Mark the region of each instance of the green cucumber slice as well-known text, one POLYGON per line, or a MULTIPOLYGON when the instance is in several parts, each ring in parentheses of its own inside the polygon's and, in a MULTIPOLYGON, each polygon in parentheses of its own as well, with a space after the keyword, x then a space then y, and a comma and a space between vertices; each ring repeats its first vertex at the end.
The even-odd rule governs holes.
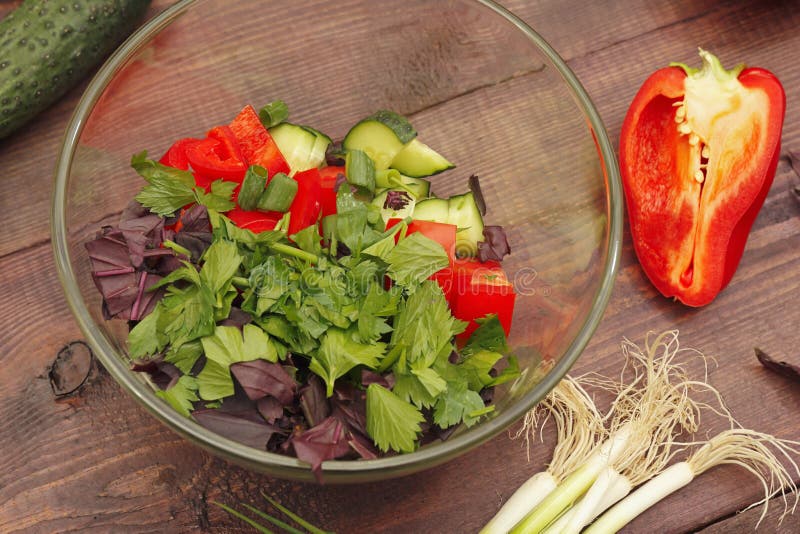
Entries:
POLYGON ((455 225, 457 229, 456 236, 456 253, 461 256, 475 256, 478 248, 477 243, 484 239, 483 233, 484 223, 473 194, 471 192, 460 195, 453 196, 448 199, 431 198, 417 202, 412 216, 414 219, 430 221, 455 225))
POLYGON ((448 223, 455 225, 458 229, 456 233, 456 250, 457 254, 462 256, 467 255, 473 256, 477 253, 478 247, 477 243, 484 239, 483 233, 484 225, 480 210, 475 200, 473 193, 469 192, 462 195, 453 196, 448 199, 449 208, 448 217, 448 223))
POLYGON ((289 165, 290 175, 320 166, 325 159, 325 152, 331 141, 329 137, 309 127, 283 122, 268 130, 270 134, 289 165))
POLYGON ((407 176, 416 178, 434 175, 454 167, 454 165, 430 147, 417 139, 413 139, 398 152, 391 162, 390 167, 395 169, 407 176))
POLYGON ((401 174, 396 169, 387 169, 376 173, 376 187, 383 189, 406 189, 418 200, 426 198, 430 196, 430 191, 431 183, 427 180, 405 176, 401 174))
POLYGON ((402 150, 406 143, 414 139, 416 132, 408 121, 400 115, 390 111, 382 110, 360 121, 350 129, 343 141, 343 149, 348 150, 361 150, 368 154, 375 163, 376 170, 383 170, 388 168, 395 156, 402 150))
POLYGON ((449 213, 449 199, 431 198, 417 202, 412 216, 414 219, 430 221, 442 223, 448 223, 449 213))

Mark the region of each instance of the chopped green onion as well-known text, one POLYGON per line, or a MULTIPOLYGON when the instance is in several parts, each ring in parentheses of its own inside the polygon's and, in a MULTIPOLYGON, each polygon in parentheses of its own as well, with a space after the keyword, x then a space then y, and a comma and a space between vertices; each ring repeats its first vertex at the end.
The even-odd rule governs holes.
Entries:
POLYGON ((257 203, 257 209, 265 211, 271 211, 284 212, 288 211, 298 191, 298 182, 283 173, 278 173, 273 176, 260 196, 257 203))
POLYGON ((264 167, 257 165, 251 165, 247 170, 238 195, 238 204, 242 210, 249 211, 256 209, 260 197, 264 190, 268 175, 267 171, 264 167))
POLYGON ((359 190, 374 193, 376 184, 375 177, 375 165, 372 159, 364 152, 360 150, 351 150, 347 152, 345 160, 345 171, 347 182, 359 189, 359 190))
POLYGON ((176 254, 185 256, 190 259, 192 255, 189 250, 175 242, 171 240, 165 240, 161 243, 163 247, 173 250, 176 254))
POLYGON ((267 104, 259 110, 259 117, 265 128, 270 128, 276 126, 287 119, 289 114, 287 105, 281 100, 277 100, 267 104))

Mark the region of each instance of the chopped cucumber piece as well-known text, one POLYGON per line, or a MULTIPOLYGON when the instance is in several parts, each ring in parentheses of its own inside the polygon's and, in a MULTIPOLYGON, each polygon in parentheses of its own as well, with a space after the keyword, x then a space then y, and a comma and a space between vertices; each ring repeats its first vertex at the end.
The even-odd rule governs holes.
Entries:
POLYGON ((428 146, 417 139, 413 139, 407 144, 403 148, 392 160, 390 167, 410 177, 421 177, 433 175, 454 167, 452 163, 428 146))
POLYGON ((402 116, 390 111, 380 111, 375 114, 360 121, 350 129, 343 141, 344 150, 361 150, 368 154, 375 163, 376 170, 387 169, 396 155, 402 150, 406 143, 410 142, 416 136, 416 132, 408 121, 402 116))
POLYGON ((404 189, 411 194, 418 200, 426 198, 430 195, 430 182, 424 179, 408 177, 401 174, 396 169, 388 169, 376 172, 376 187, 384 189, 404 189))
POLYGON ((484 225, 482 217, 472 192, 452 197, 448 200, 449 204, 448 223, 457 226, 456 241, 456 252, 460 255, 473 255, 477 254, 478 247, 477 242, 484 240, 483 231, 484 225))
POLYGON ((448 223, 449 209, 449 203, 448 199, 432 198, 417 202, 414 211, 413 218, 419 220, 423 220, 444 223, 448 223))
POLYGON ((380 209, 382 219, 385 222, 392 218, 404 218, 413 216, 416 202, 416 200, 404 190, 400 189, 386 189, 376 194, 372 204, 380 209), (401 196, 406 202, 405 206, 399 209, 394 209, 390 206, 386 206, 386 200, 390 193, 401 196))
POLYGON ((292 174, 321 166, 325 158, 325 152, 330 141, 329 137, 311 128, 286 122, 282 123, 268 130, 289 165, 292 174))
POLYGON ((473 255, 477 254, 477 243, 483 240, 483 220, 472 192, 461 195, 453 196, 448 199, 431 198, 418 202, 415 207, 413 214, 413 219, 431 221, 455 225, 457 229, 456 236, 456 252, 462 256, 473 255))

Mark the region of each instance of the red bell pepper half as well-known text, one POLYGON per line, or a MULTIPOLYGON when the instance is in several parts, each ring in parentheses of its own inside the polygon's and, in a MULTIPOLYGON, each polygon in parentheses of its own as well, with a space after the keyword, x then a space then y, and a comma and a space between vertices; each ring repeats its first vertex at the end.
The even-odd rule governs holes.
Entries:
POLYGON ((229 125, 240 147, 243 155, 249 165, 259 165, 267 169, 269 178, 279 172, 289 174, 290 170, 289 166, 272 137, 261 122, 256 111, 252 106, 248 104, 229 125))
POLYGON ((780 138, 785 108, 785 93, 777 77, 764 69, 739 67, 727 72, 716 57, 701 49, 702 68, 696 69, 677 64, 658 70, 646 80, 633 100, 622 125, 620 145, 620 165, 632 238, 640 264, 653 285, 665 296, 674 297, 689 306, 706 306, 729 283, 740 261, 750 229, 773 181, 780 149, 780 138))

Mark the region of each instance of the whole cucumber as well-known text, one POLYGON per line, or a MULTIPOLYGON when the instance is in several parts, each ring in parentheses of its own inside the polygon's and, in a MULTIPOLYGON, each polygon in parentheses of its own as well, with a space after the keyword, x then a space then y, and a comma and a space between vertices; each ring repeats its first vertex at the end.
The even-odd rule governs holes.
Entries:
POLYGON ((150 4, 150 0, 26 0, 0 21, 0 139, 6 137, 55 101, 78 82, 125 39, 136 26, 150 4))

